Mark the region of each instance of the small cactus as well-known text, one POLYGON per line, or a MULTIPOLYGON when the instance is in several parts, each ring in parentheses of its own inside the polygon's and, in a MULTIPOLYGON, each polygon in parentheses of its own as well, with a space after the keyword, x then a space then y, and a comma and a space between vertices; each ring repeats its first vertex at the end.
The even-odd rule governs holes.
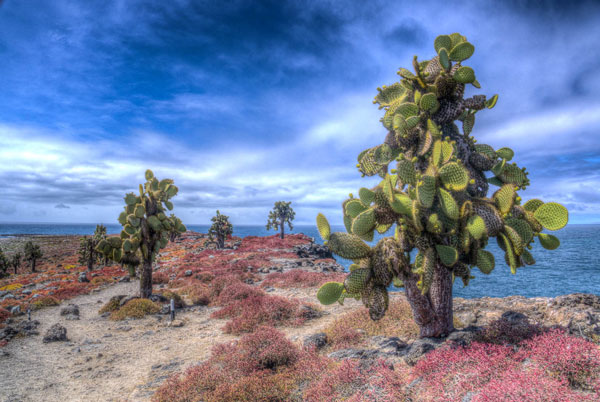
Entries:
POLYGON ((31 267, 31 272, 35 272, 36 264, 38 259, 40 259, 43 255, 39 245, 35 244, 31 241, 28 241, 24 247, 24 256, 25 260, 29 262, 31 267))
POLYGON ((472 278, 470 270, 476 267, 485 274, 490 274, 496 265, 492 254, 485 250, 490 238, 495 237, 505 253, 505 261, 514 274, 519 267, 536 263, 528 250, 536 236, 544 248, 552 250, 559 246, 558 238, 542 232, 543 228, 556 231, 568 223, 568 211, 560 204, 533 199, 522 204, 517 191, 525 189, 529 184, 527 172, 512 161, 515 152, 506 147, 495 150, 490 145, 480 144, 471 136, 477 112, 495 107, 498 97, 481 95, 464 98, 466 84, 481 88, 473 68, 461 64, 473 55, 474 47, 464 36, 454 33, 438 36, 434 42, 435 58, 424 61, 413 60, 414 73, 405 68, 399 69, 400 81, 380 88, 373 102, 386 112, 381 121, 387 132, 384 143, 367 149, 359 154, 357 168, 363 176, 379 175, 382 180, 376 187, 359 189, 359 198, 350 198, 343 203, 343 218, 347 233, 331 233, 325 217, 320 213, 317 219, 319 231, 333 253, 343 258, 352 259, 356 265, 343 284, 327 284, 320 297, 330 303, 337 294, 341 300, 350 294, 360 297, 374 320, 382 318, 387 308, 387 287, 391 282, 404 286, 416 322, 421 330, 421 336, 440 336, 453 330, 452 317, 452 289, 454 278, 459 277, 466 286, 472 278), (373 248, 363 242, 372 240, 375 232, 384 233, 396 224, 394 237, 383 238, 373 248), (413 248, 419 250, 412 263, 408 257, 413 248), (488 197, 489 184, 500 187, 488 197), (462 134, 455 121, 462 122, 462 134), (487 179, 486 172, 494 175, 487 179))

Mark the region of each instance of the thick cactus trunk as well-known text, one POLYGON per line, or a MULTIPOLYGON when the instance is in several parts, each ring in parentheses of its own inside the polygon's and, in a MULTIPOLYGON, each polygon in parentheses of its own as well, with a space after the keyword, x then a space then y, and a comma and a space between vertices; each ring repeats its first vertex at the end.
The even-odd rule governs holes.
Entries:
POLYGON ((140 276, 140 298, 149 298, 152 293, 152 262, 148 259, 144 259, 140 276))
POLYGON ((31 272, 36 272, 35 268, 36 266, 36 259, 32 259, 31 262, 31 272))
POLYGON ((452 275, 450 271, 442 265, 438 264, 435 269, 434 277, 429 292, 423 296, 416 285, 419 278, 417 274, 405 274, 403 280, 407 298, 412 310, 414 319, 420 329, 420 337, 439 337, 447 335, 454 330, 453 323, 452 292, 452 275))
POLYGON ((284 239, 284 224, 285 223, 281 222, 280 227, 281 231, 280 236, 281 239, 284 239))

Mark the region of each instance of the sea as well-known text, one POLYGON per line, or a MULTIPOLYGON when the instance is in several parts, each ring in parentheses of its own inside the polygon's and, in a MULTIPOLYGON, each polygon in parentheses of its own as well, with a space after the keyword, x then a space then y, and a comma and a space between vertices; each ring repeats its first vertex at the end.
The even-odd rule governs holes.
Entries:
MULTIPOLYGON (((471 271, 474 277, 466 288, 459 278, 454 282, 453 296, 466 298, 493 297, 504 297, 514 295, 529 297, 549 297, 580 292, 600 295, 600 224, 571 224, 558 231, 552 233, 560 239, 561 245, 557 250, 545 250, 536 242, 531 251, 536 261, 535 265, 519 268, 515 275, 511 274, 510 269, 504 262, 503 253, 494 240, 490 241, 487 249, 495 255, 496 267, 490 275, 484 275, 476 268, 471 271)), ((97 224, 58 224, 54 223, 36 224, 0 224, 0 238, 18 235, 91 235, 94 231, 97 224)), ((275 234, 273 230, 269 231, 262 225, 235 225, 233 235, 241 237, 250 236, 267 236, 275 234)), ((294 229, 289 231, 286 226, 286 233, 301 233, 314 238, 316 243, 323 244, 315 225, 294 225, 294 229)), ((208 231, 209 225, 190 225, 186 227, 193 231, 204 233, 208 231)), ((120 224, 105 224, 108 234, 116 234, 120 232, 120 224)), ((376 232, 372 246, 382 237, 394 235, 392 229, 388 233, 381 235, 376 232)), ((337 261, 347 269, 352 261, 336 257, 337 261)), ((332 231, 345 231, 344 226, 333 226, 332 231)))

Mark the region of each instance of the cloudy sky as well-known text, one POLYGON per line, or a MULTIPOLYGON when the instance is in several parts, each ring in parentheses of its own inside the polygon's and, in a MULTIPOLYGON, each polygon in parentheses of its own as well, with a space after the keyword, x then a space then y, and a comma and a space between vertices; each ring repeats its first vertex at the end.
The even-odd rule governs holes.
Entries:
POLYGON ((181 190, 174 200, 175 211, 186 224, 207 224, 217 208, 231 217, 233 224, 264 224, 275 200, 292 201, 297 224, 311 224, 320 210, 334 223, 341 223, 341 202, 351 192, 378 183, 378 178, 361 178, 355 167, 358 152, 382 142, 386 134, 378 119, 383 115, 372 102, 378 86, 395 82, 399 66, 409 67, 414 53, 426 60, 434 55, 433 40, 438 34, 462 33, 477 47, 474 56, 466 63, 474 68, 482 88, 473 93, 500 94, 496 108, 478 113, 473 135, 496 148, 507 146, 516 151, 515 162, 528 168, 532 184, 521 196, 561 202, 570 209, 571 223, 600 223, 600 2, 522 1, 458 1, 450 7, 443 1, 168 1, 102 0, 86 1, 0 0, 0 202, 0 222, 116 222, 126 192, 135 191, 148 167, 160 178, 172 178, 181 190))

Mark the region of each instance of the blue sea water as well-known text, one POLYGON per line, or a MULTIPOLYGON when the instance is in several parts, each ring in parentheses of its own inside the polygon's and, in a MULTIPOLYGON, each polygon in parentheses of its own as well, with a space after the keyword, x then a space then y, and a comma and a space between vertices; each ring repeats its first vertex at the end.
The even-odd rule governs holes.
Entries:
MULTIPOLYGON (((485 275, 474 269, 471 274, 475 277, 467 287, 463 287, 462 281, 458 279, 454 285, 453 294, 458 297, 473 298, 486 296, 493 297, 504 297, 512 295, 521 295, 527 297, 551 297, 578 292, 600 294, 600 225, 569 225, 553 234, 560 239, 561 245, 558 249, 550 251, 542 248, 539 244, 535 244, 532 252, 537 264, 518 269, 517 274, 513 276, 504 262, 503 253, 494 241, 490 241, 488 248, 494 255, 496 260, 496 267, 490 275, 485 275)), ((18 234, 67 235, 88 235, 93 233, 96 224, 0 224, 0 236, 9 236, 18 234)), ((253 226, 235 225, 234 236, 244 237, 249 235, 264 236, 275 234, 273 230, 267 231, 264 226, 253 226)), ((303 233, 314 238, 316 243, 323 244, 315 225, 307 226, 298 225, 285 233, 303 233)), ((189 230, 206 233, 209 225, 187 225, 189 230)), ((120 233, 120 224, 106 224, 108 233, 120 233)), ((337 257, 337 261, 347 268, 351 262, 337 257)), ((332 231, 345 231, 344 226, 332 227, 332 231)), ((376 234, 373 244, 384 235, 376 234)), ((392 230, 385 235, 390 237, 392 230)))

